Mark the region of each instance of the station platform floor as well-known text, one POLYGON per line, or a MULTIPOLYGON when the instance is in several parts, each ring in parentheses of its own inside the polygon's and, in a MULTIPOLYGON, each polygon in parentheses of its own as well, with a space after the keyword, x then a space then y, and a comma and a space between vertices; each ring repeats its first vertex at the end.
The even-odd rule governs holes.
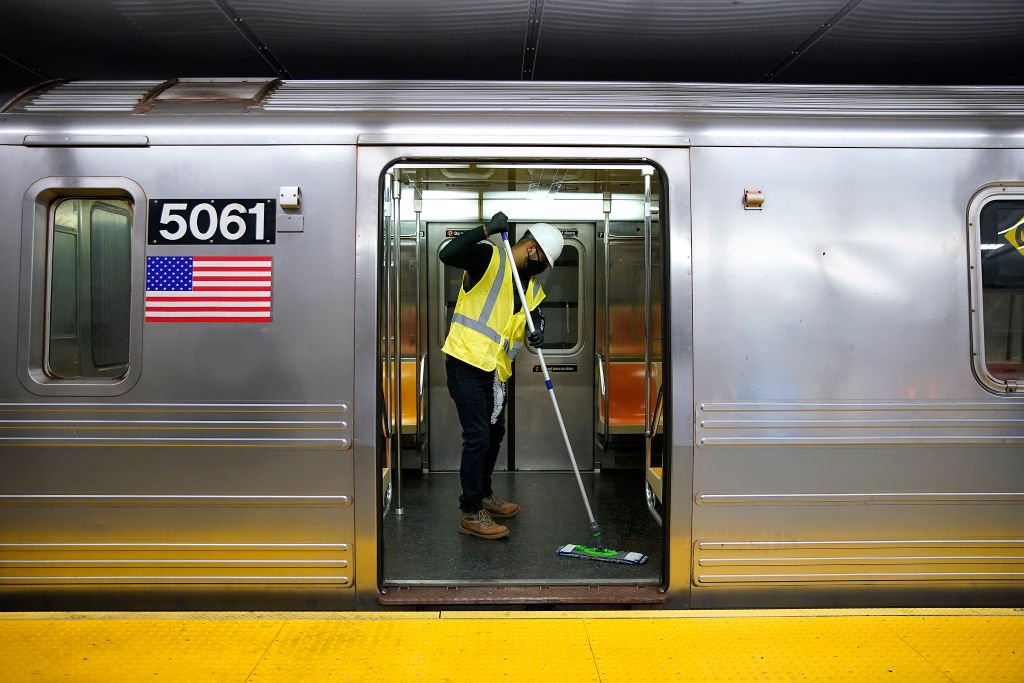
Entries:
POLYGON ((448 681, 586 681, 639 683, 647 681, 926 681, 931 682, 1024 681, 1024 609, 848 609, 840 610, 489 612, 447 611, 352 613, 159 613, 0 613, 0 680, 7 681, 448 681))

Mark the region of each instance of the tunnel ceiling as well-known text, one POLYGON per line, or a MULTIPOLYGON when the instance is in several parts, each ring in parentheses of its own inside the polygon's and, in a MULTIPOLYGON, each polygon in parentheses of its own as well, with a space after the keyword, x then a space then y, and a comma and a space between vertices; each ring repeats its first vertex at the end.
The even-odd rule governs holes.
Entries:
POLYGON ((435 79, 821 83, 981 85, 1024 85, 1024 0, 553 0, 79 0, 4 0, 0 48, 0 87, 8 92, 53 79, 169 79, 179 77, 278 77, 292 79, 435 79))

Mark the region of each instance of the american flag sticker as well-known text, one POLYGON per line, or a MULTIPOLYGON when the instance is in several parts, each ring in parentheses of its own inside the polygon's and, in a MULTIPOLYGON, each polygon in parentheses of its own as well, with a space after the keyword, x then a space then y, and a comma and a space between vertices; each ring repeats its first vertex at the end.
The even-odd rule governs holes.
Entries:
POLYGON ((152 256, 147 258, 146 274, 145 318, 146 322, 213 322, 254 323, 271 322, 272 273, 272 256, 152 256))

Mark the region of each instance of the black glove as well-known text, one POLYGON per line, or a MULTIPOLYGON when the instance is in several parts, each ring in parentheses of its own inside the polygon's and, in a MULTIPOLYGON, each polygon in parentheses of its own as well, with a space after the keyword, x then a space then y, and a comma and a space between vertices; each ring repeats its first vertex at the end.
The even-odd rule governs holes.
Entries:
POLYGON ((544 337, 544 333, 542 329, 538 328, 532 332, 528 332, 527 337, 530 344, 535 348, 539 348, 543 345, 544 337))
POLYGON ((499 233, 508 233, 509 227, 507 215, 500 211, 493 215, 486 225, 487 235, 493 235, 499 233))

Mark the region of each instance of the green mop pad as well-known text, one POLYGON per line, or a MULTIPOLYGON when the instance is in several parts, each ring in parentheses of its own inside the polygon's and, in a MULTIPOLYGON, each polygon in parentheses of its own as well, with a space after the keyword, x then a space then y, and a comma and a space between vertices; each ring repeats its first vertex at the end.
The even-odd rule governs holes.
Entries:
POLYGON ((556 552, 559 556, 635 565, 643 564, 649 558, 642 553, 625 551, 618 551, 612 549, 570 544, 556 548, 556 552))

